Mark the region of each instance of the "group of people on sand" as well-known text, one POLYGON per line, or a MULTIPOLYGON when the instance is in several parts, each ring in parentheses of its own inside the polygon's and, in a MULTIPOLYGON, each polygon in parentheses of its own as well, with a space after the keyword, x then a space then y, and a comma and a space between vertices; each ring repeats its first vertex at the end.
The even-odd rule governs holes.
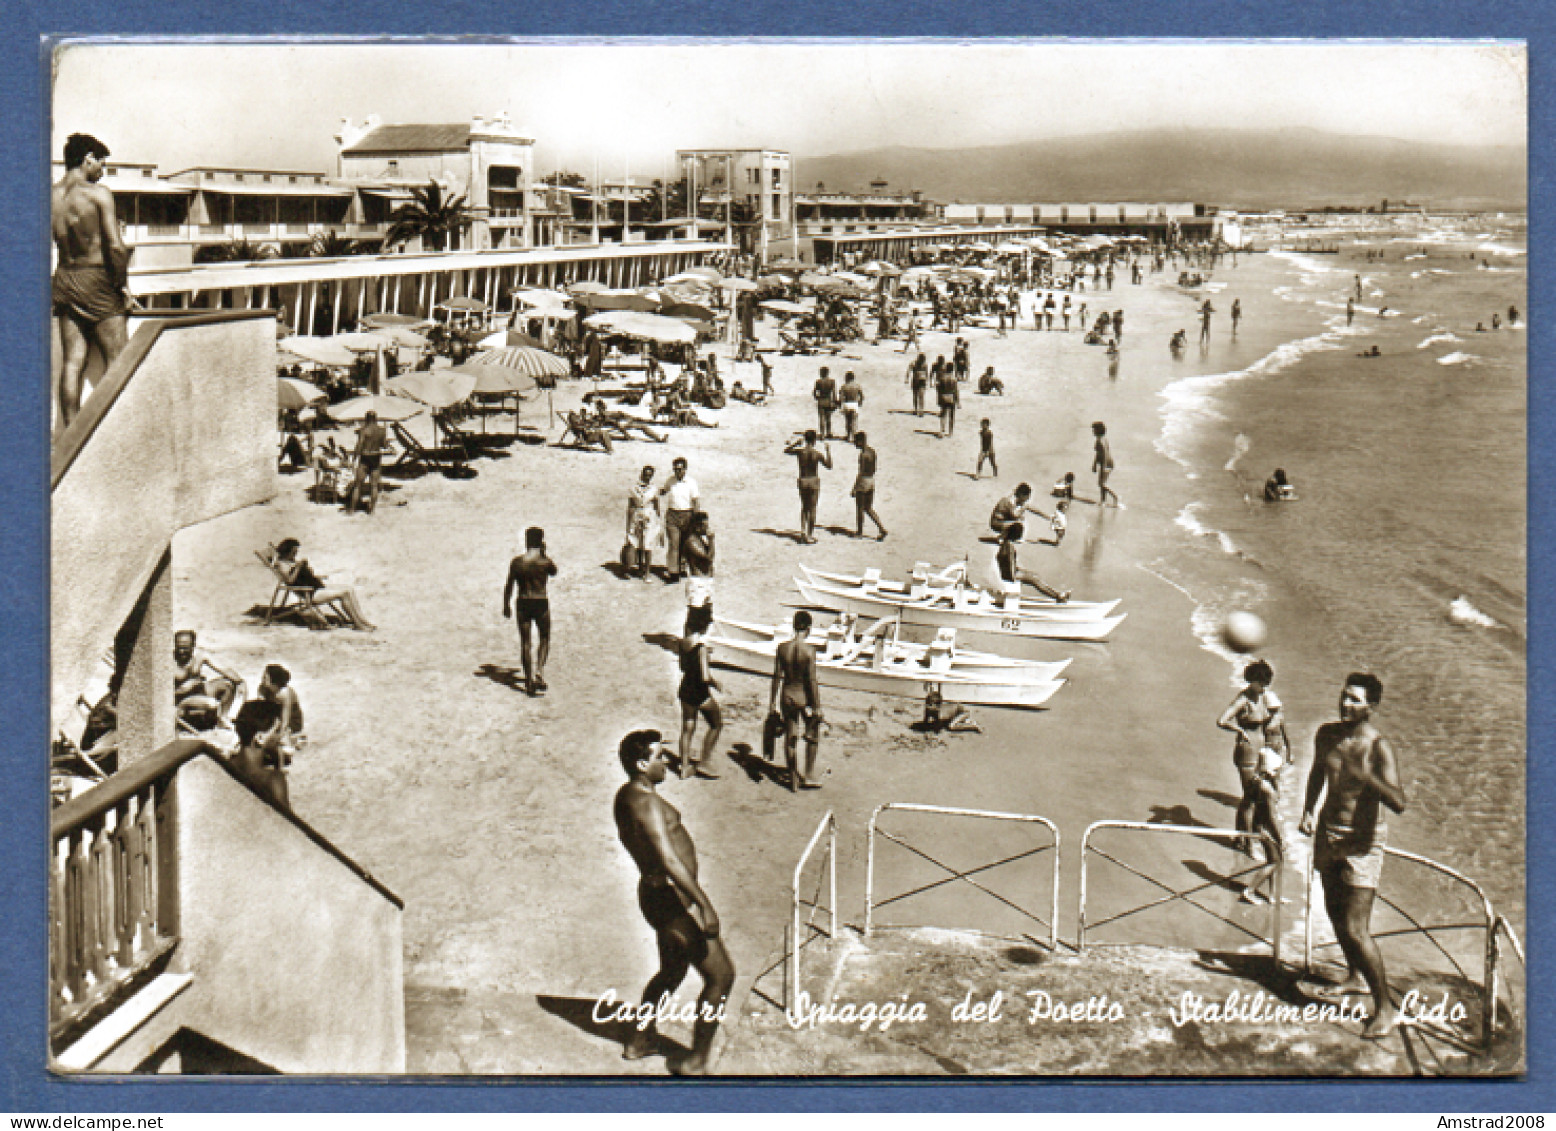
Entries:
MULTIPOLYGON (((816 430, 808 429, 793 436, 783 450, 796 458, 798 474, 797 485, 800 503, 800 520, 799 541, 805 544, 816 544, 815 531, 821 488, 820 470, 834 467, 830 446, 816 430)), ((855 537, 863 538, 866 517, 875 525, 877 541, 884 541, 889 533, 874 509, 878 456, 864 431, 854 431, 850 439, 858 454, 857 471, 850 493, 855 509, 855 537)))
POLYGON ((197 735, 231 729, 236 741, 227 758, 235 770, 261 794, 283 809, 290 809, 286 770, 306 743, 303 709, 287 668, 275 663, 265 666, 254 698, 248 698, 245 681, 198 646, 197 633, 185 628, 174 633, 174 707, 180 731, 197 735))

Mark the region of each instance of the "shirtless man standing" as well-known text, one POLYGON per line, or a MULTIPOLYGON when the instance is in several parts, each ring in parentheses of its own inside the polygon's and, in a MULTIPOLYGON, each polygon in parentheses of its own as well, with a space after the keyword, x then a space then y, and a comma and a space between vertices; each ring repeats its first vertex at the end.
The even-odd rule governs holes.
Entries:
POLYGON ((83 375, 90 345, 96 343, 109 367, 126 346, 127 276, 130 254, 120 233, 113 196, 108 188, 97 183, 104 174, 108 147, 88 134, 71 134, 64 147, 65 177, 51 189, 51 228, 57 251, 57 263, 52 285, 52 304, 61 337, 63 360, 58 396, 60 429, 67 427, 79 412, 83 391, 83 375))
POLYGON ((878 529, 877 540, 884 541, 889 533, 874 510, 875 480, 877 465, 877 455, 874 449, 868 445, 866 432, 858 431, 852 435, 852 440, 859 453, 857 477, 851 492, 855 500, 856 514, 856 537, 863 538, 864 519, 868 516, 878 529))
POLYGON ((1106 436, 1106 428, 1104 422, 1098 421, 1092 424, 1094 439, 1094 459, 1092 470, 1097 474, 1099 492, 1098 505, 1105 505, 1110 494, 1116 506, 1120 501, 1118 495, 1107 486, 1107 481, 1113 471, 1114 463, 1106 436))
MULTIPOLYGON (((642 1004, 653 1009, 668 1001, 682 983, 689 968, 695 967, 704 980, 690 1055, 669 1061, 669 1070, 676 1075, 704 1075, 711 1069, 711 1050, 735 976, 735 967, 720 937, 720 921, 708 896, 698 882, 697 851, 676 810, 655 789, 668 776, 667 749, 658 730, 637 730, 623 737, 619 747, 619 760, 629 779, 614 798, 614 816, 619 838, 639 870, 638 903, 643 916, 656 933, 660 966, 643 991, 642 1004)), ((640 1059, 653 1053, 659 1035, 654 1023, 634 1030, 622 1053, 626 1060, 640 1059)))
POLYGON ((790 789, 817 789, 821 787, 814 779, 822 717, 814 649, 805 641, 813 624, 809 612, 800 609, 793 617, 793 637, 777 646, 768 714, 780 709, 784 725, 786 763, 789 771, 790 789), (796 746, 802 721, 806 748, 803 773, 796 764, 796 746))
POLYGON ((543 529, 531 526, 525 533, 526 549, 524 554, 512 559, 503 594, 503 617, 510 617, 510 597, 517 589, 516 618, 521 641, 522 664, 525 676, 527 694, 533 696, 548 689, 543 672, 548 658, 551 623, 547 590, 548 579, 557 574, 557 565, 546 555, 543 529), (538 636, 538 646, 533 657, 531 647, 531 623, 535 626, 538 636))
POLYGON ((1389 995, 1383 958, 1370 933, 1370 917, 1381 874, 1387 829, 1380 803, 1398 814, 1404 811, 1407 797, 1400 781, 1398 763, 1389 741, 1370 723, 1371 714, 1381 701, 1382 685, 1375 675, 1352 672, 1346 679, 1339 702, 1340 721, 1321 725, 1315 737, 1315 754, 1308 781, 1299 832, 1315 837, 1313 860, 1323 886, 1326 909, 1348 965, 1348 975, 1339 992, 1370 990, 1376 1007, 1361 1036, 1376 1040, 1391 1034, 1398 1019, 1389 995), (1314 819, 1322 795, 1323 808, 1314 819))
POLYGON ((801 506, 801 540, 808 544, 815 544, 816 540, 813 534, 816 518, 820 487, 819 466, 825 466, 830 470, 833 466, 829 447, 825 445, 819 451, 815 446, 817 435, 816 430, 807 430, 802 437, 796 438, 784 449, 785 453, 795 455, 798 462, 799 476, 797 482, 801 506))

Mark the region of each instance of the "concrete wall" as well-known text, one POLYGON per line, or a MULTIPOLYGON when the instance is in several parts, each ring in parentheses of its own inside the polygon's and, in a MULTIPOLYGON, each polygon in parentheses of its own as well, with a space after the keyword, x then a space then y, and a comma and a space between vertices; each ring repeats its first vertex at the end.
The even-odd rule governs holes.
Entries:
MULTIPOLYGON (((272 497, 275 491, 276 415, 274 319, 232 313, 198 325, 150 324, 138 329, 119 365, 98 384, 72 428, 56 440, 56 460, 72 449, 76 452, 52 490, 51 627, 51 716, 56 726, 74 710, 74 700, 146 589, 176 530, 272 497), (94 400, 100 406, 122 384, 116 399, 94 424, 94 400)), ((243 602, 235 595, 234 616, 243 602)))
POLYGON ((403 1073, 405 1056, 401 909, 210 758, 200 757, 181 768, 176 780, 180 922, 176 965, 195 976, 179 1005, 185 1024, 205 1036, 286 1073, 403 1073))

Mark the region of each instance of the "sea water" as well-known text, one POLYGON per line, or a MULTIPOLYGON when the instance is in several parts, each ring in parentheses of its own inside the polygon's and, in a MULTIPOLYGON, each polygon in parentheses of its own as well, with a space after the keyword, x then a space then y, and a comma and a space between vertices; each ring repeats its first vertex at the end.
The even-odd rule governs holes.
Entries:
MULTIPOLYGON (((1251 608, 1270 625, 1268 648, 1305 774, 1313 728, 1332 718, 1345 673, 1365 669, 1382 678, 1386 695, 1375 720, 1399 753, 1410 804, 1390 840, 1468 874, 1521 929, 1524 901, 1526 608, 1526 241, 1522 216, 1351 218, 1302 235, 1340 248, 1339 254, 1247 254, 1215 271, 1231 288, 1217 297, 1217 344, 1162 390, 1159 450, 1182 468, 1181 543, 1163 566, 1200 606, 1193 622, 1205 645, 1227 656, 1230 683, 1245 659, 1224 650, 1216 632, 1230 608, 1251 608), (1285 468, 1300 497, 1295 503, 1263 503, 1262 486, 1275 467, 1285 468), (1231 295, 1241 296, 1245 314, 1237 351, 1222 348, 1231 295), (1375 344, 1381 357, 1357 357, 1375 344)), ((1286 781, 1288 808, 1299 808, 1304 781, 1294 775, 1286 781)))

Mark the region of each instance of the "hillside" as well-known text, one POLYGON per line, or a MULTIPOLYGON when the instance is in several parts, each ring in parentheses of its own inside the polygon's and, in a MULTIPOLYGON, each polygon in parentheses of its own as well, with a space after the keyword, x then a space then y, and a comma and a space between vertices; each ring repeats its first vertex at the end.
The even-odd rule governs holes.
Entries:
POLYGON ((1526 151, 1521 147, 1468 147, 1332 134, 1309 129, 1271 131, 1182 129, 1089 135, 958 150, 899 147, 797 159, 797 184, 803 192, 823 181, 829 191, 862 190, 875 178, 887 179, 894 191, 919 189, 938 201, 1195 201, 1243 209, 1374 204, 1383 199, 1413 201, 1444 209, 1524 209, 1527 195, 1526 151))

